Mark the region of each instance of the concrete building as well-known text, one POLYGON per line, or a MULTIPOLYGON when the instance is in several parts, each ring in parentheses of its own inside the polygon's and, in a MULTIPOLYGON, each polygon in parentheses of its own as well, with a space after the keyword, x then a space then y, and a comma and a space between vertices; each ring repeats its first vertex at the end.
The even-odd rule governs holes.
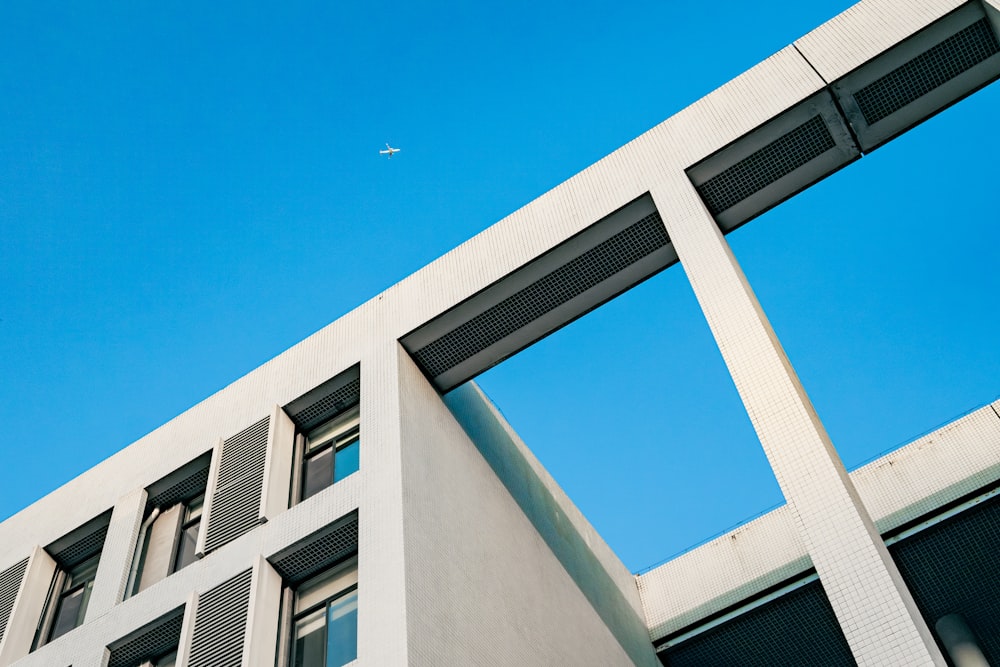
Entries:
POLYGON ((865 0, 343 317, 0 524, 0 665, 67 667, 154 665, 658 665, 980 665, 1000 661, 1000 500, 1000 404, 989 405, 848 475, 728 245, 725 234, 990 82, 1000 74, 1000 0, 865 0), (481 372, 659 271, 682 264, 786 498, 786 506, 640 576, 627 570, 471 380, 481 372))

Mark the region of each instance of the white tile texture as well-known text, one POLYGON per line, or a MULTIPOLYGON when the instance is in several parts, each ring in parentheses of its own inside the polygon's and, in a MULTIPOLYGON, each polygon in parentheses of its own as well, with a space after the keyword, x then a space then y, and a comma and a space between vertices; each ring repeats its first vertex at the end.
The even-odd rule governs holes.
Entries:
POLYGON ((404 528, 409 656, 409 665, 472 664, 523 665, 658 665, 647 637, 637 646, 623 648, 589 602, 437 394, 404 351, 400 348, 401 437, 403 458, 404 528))
MULTIPOLYGON (((359 664, 392 665, 432 661, 438 649, 469 658, 473 647, 518 652, 517 639, 526 640, 535 652, 510 657, 555 659, 550 646, 567 635, 567 619, 588 630, 574 635, 582 657, 607 664, 636 660, 634 647, 623 646, 430 389, 397 345, 397 339, 652 189, 668 226, 685 248, 685 265, 782 484, 793 503, 783 519, 762 519, 747 536, 770 533, 782 554, 793 549, 789 521, 816 563, 859 658, 865 664, 920 664, 928 661, 927 642, 859 501, 731 255, 707 232, 711 224, 683 174, 683 169, 798 104, 834 79, 952 9, 955 1, 866 0, 626 145, 22 511, 0 524, 0 570, 20 561, 108 509, 115 508, 93 609, 86 624, 19 661, 18 665, 100 665, 106 645, 212 587, 349 512, 359 511, 359 664), (281 463, 269 472, 265 523, 123 603, 116 601, 136 539, 137 493, 282 406, 359 362, 362 376, 362 471, 292 509, 281 511, 281 463), (502 590, 466 561, 490 554, 504 581, 521 578, 513 591, 502 590), (454 620, 454 632, 469 641, 452 647, 438 619, 454 620), (483 528, 489 522, 524 538, 519 540, 483 528), (464 499, 455 506, 439 507, 434 500, 448 496, 464 499), (502 546, 519 549, 520 559, 492 553, 502 546), (531 588, 543 593, 536 609, 527 603, 531 588), (455 569, 453 573, 434 563, 435 550, 455 569), (481 636, 470 636, 476 618, 481 636), (866 631, 887 622, 885 631, 866 631)), ((638 613, 640 603, 612 554, 546 475, 538 474, 575 532, 584 539, 627 608, 638 613)), ((901 500, 873 490, 871 505, 901 516, 919 509, 917 477, 912 477, 913 494, 901 500)), ((747 565, 746 576, 776 577, 789 568, 768 554, 747 565)), ((742 575, 734 568, 709 592, 724 598, 742 575)), ((962 489, 961 469, 936 462, 932 466, 962 489)), ((30 627, 36 619, 15 617, 14 627, 30 627)), ((996 18, 995 0, 988 0, 990 16, 996 18)))
POLYGON ((833 446, 725 239, 689 181, 681 175, 662 179, 662 184, 651 192, 659 210, 670 212, 663 216, 666 228, 789 506, 791 513, 857 662, 862 665, 944 665, 944 659, 853 486, 833 446))
POLYGON ((953 10, 968 3, 964 0, 908 0, 905 4, 895 0, 862 0, 793 43, 826 82, 831 83, 953 10))

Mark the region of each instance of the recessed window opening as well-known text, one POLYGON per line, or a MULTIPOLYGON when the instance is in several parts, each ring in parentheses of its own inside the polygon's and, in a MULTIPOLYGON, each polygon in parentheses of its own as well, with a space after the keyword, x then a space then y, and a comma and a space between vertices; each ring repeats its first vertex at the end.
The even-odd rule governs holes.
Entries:
POLYGON ((296 503, 305 500, 359 470, 360 436, 360 410, 358 405, 299 436, 296 445, 297 476, 296 493, 296 503))
POLYGON ((357 658, 357 630, 358 586, 357 559, 353 558, 298 585, 292 596, 292 610, 290 652, 288 665, 295 667, 340 667, 349 663, 357 658))
POLYGON ((149 498, 140 530, 126 588, 126 598, 133 596, 197 560, 196 547, 202 523, 207 477, 208 456, 203 456, 187 465, 150 487, 149 498))
POLYGON ((66 572, 59 571, 54 582, 54 587, 58 592, 45 643, 52 641, 82 624, 88 607, 100 558, 99 553, 66 572))

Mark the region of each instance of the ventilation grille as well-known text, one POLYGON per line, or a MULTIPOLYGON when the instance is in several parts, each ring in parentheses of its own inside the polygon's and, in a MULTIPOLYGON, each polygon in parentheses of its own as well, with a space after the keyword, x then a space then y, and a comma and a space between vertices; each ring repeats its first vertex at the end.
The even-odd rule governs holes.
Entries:
POLYGON ((209 470, 205 467, 161 492, 149 498, 147 502, 147 509, 155 507, 165 508, 187 500, 203 492, 206 488, 209 470))
POLYGON ((1000 556, 1000 497, 999 495, 889 546, 889 550, 921 613, 931 625, 944 615, 960 612, 975 633, 990 664, 1000 664, 1000 556))
POLYGON ((126 638, 109 647, 110 657, 107 667, 134 667, 146 661, 161 657, 177 649, 179 642, 182 628, 184 607, 180 607, 172 613, 157 620, 126 638))
POLYGON ((199 596, 197 603, 188 667, 239 667, 243 651, 248 613, 252 571, 248 570, 199 596))
POLYGON ((795 665, 852 666, 856 664, 830 604, 819 581, 815 580, 709 630, 661 651, 658 655, 663 665, 670 667, 701 667, 705 665, 739 665, 743 667, 772 667, 776 665, 795 665))
POLYGON ((552 310, 576 297, 669 243, 667 233, 657 212, 650 214, 535 282, 500 302, 438 339, 416 351, 413 356, 431 378, 435 377, 454 367, 552 310))
POLYGON ((27 567, 28 559, 25 559, 0 573, 0 643, 2 643, 8 621, 11 613, 27 567))
POLYGON ((106 523, 98 529, 64 548, 50 554, 60 567, 69 569, 95 555, 101 552, 103 547, 108 530, 108 526, 106 523))
POLYGON ((306 431, 333 418, 338 414, 359 403, 360 399, 360 379, 356 379, 337 389, 304 408, 289 416, 301 430, 306 431))
POLYGON ((205 546, 206 553, 219 547, 248 532, 258 525, 270 418, 266 417, 238 434, 223 442, 215 489, 213 493, 208 519, 205 546))
POLYGON ((287 583, 295 584, 305 580, 357 552, 358 536, 358 517, 356 515, 332 529, 325 529, 292 545, 271 559, 272 565, 287 583))
POLYGON ((699 185, 696 188, 712 214, 716 215, 728 209, 836 146, 835 142, 821 115, 816 115, 806 122, 699 185))
POLYGON ((862 88, 853 95, 866 123, 870 126, 895 112, 1000 51, 1000 45, 986 18, 982 18, 892 71, 862 88))

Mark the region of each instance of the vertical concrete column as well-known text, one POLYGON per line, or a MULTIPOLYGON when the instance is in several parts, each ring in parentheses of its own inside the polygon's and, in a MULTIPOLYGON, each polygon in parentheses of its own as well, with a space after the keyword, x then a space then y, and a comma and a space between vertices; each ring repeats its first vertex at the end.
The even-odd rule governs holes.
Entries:
POLYGON ((123 599, 126 585, 128 580, 139 528, 142 522, 147 496, 145 489, 139 488, 119 498, 114 507, 94 583, 93 591, 86 613, 87 621, 101 616, 123 599))
POLYGON ((261 496, 260 515, 261 522, 271 519, 289 508, 289 486, 291 473, 295 434, 295 425, 280 406, 274 405, 270 417, 267 450, 261 496))
POLYGON ((280 576, 266 560, 263 556, 258 556, 253 569, 247 623, 246 637, 241 664, 245 667, 273 667, 277 645, 277 637, 282 594, 282 581, 280 576))
POLYGON ((361 665, 408 665, 406 589, 403 530, 403 507, 398 342, 369 334, 373 341, 372 346, 362 355, 360 368, 361 388, 361 437, 359 473, 362 477, 362 496, 359 502, 358 572, 358 658, 361 665))
POLYGON ((771 465, 854 656, 860 665, 945 665, 945 661, 850 480, 843 465, 731 249, 683 172, 661 180, 651 194, 771 465))

